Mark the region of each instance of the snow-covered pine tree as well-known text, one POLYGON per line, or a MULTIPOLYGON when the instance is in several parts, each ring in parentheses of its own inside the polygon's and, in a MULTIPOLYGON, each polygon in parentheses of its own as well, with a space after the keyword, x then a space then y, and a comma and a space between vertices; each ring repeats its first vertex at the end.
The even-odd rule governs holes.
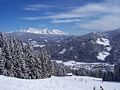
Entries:
POLYGON ((51 77, 51 75, 64 76, 66 73, 63 65, 59 65, 54 63, 50 60, 50 56, 47 51, 43 49, 38 49, 40 50, 35 51, 30 43, 29 43, 25 45, 19 37, 14 37, 0 33, 0 75, 4 75, 14 77, 28 79, 33 79, 44 78, 51 77))
POLYGON ((41 49, 40 51, 35 51, 40 53, 38 53, 38 57, 41 61, 42 74, 42 78, 51 77, 51 76, 53 73, 53 64, 51 60, 50 61, 50 57, 49 54, 45 51, 47 50, 41 49))
POLYGON ((114 71, 114 77, 116 78, 113 78, 117 81, 120 81, 120 62, 117 64, 115 64, 114 71))
POLYGON ((65 66, 62 64, 60 64, 55 61, 53 61, 53 65, 54 69, 53 67, 54 71, 54 75, 57 76, 65 76, 66 74, 65 66))
POLYGON ((0 75, 4 75, 5 73, 5 62, 6 62, 3 51, 4 44, 3 40, 4 42, 4 39, 2 33, 0 31, 0 75))
POLYGON ((21 78, 25 78, 29 79, 28 78, 32 79, 47 77, 45 76, 42 77, 42 72, 43 74, 41 67, 41 61, 38 57, 38 56, 33 49, 30 44, 28 44, 24 46, 22 40, 20 38, 10 37, 12 36, 7 36, 1 33, 0 34, 0 74, 3 75, 15 77, 21 78))

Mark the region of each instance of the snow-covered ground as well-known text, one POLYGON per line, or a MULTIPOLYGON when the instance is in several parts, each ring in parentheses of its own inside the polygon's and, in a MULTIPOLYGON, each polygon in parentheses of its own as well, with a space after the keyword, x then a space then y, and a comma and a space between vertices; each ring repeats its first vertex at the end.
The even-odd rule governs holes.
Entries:
POLYGON ((8 77, 2 76, 0 76, 0 90, 93 90, 94 85, 96 89, 94 90, 100 90, 100 86, 101 86, 105 89, 103 90, 120 90, 120 83, 110 82, 102 82, 102 80, 101 79, 89 77, 79 76, 57 77, 53 76, 50 78, 44 79, 30 80, 20 79, 8 77))
POLYGON ((104 69, 106 71, 107 70, 114 71, 114 64, 104 63, 101 62, 93 63, 79 62, 74 61, 76 60, 70 60, 66 62, 64 62, 61 60, 53 60, 51 61, 55 61, 60 64, 64 64, 64 65, 69 67, 70 68, 76 70, 74 69, 79 70, 81 68, 83 68, 87 70, 93 70, 94 69, 95 71, 96 67, 101 67, 103 71, 104 69), (103 67, 104 67, 104 68, 103 69, 103 67))

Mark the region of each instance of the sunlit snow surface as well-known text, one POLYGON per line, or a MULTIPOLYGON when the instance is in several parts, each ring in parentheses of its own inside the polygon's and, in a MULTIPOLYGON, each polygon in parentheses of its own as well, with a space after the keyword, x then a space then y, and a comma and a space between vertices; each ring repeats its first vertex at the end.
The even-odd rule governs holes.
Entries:
POLYGON ((97 57, 99 59, 104 61, 107 56, 111 54, 110 53, 103 51, 99 53, 97 57))
POLYGON ((20 30, 20 32, 34 33, 37 34, 42 34, 49 35, 47 34, 52 35, 67 35, 69 34, 57 29, 49 30, 46 28, 42 29, 34 28, 28 28, 24 30, 20 30))
POLYGON ((88 77, 77 76, 55 77, 54 76, 50 78, 46 79, 29 80, 21 79, 13 78, 2 76, 0 76, 0 90, 93 90, 94 85, 96 89, 94 90, 100 90, 100 86, 101 86, 105 89, 103 90, 112 90, 117 89, 115 90, 120 90, 120 83, 110 82, 104 82, 102 83, 101 79, 94 78, 88 77))
POLYGON ((100 44, 105 46, 110 45, 110 41, 106 38, 100 38, 102 39, 98 38, 97 37, 96 43, 100 44))
POLYGON ((97 58, 100 60, 104 61, 107 56, 111 54, 109 52, 112 48, 110 45, 110 41, 106 38, 97 38, 96 43, 102 45, 104 45, 107 51, 105 51, 99 52, 97 58))
POLYGON ((63 50, 58 53, 60 54, 64 54, 66 51, 66 49, 63 49, 63 50))

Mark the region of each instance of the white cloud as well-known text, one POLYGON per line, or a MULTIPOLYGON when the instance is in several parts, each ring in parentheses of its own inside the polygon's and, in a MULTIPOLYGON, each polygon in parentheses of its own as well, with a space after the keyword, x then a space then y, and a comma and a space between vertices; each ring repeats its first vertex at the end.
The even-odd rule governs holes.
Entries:
POLYGON ((70 23, 82 21, 79 19, 66 19, 60 20, 56 19, 58 20, 53 20, 52 23, 70 23))
POLYGON ((78 18, 85 17, 89 17, 93 15, 104 14, 120 14, 120 6, 116 5, 112 5, 101 3, 103 4, 89 4, 82 7, 81 6, 75 9, 73 9, 68 12, 60 14, 50 16, 47 18, 52 18, 56 19, 63 18, 78 18))
POLYGON ((36 11, 46 8, 52 8, 53 6, 42 4, 31 4, 33 5, 28 5, 23 8, 25 10, 32 11, 36 11))
MULTIPOLYGON (((77 23, 75 22, 79 23, 77 24, 80 28, 84 29, 97 30, 110 30, 118 28, 120 28, 120 1, 118 0, 105 0, 104 2, 100 3, 87 4, 83 6, 80 6, 76 8, 72 8, 68 11, 64 12, 60 12, 59 14, 55 14, 42 17, 25 17, 24 19, 28 20, 32 20, 47 19, 51 19, 51 22, 54 23, 77 23), (80 20, 81 19, 83 20, 80 20)), ((43 8, 47 8, 50 6, 42 5, 44 6, 34 5, 36 6, 31 6, 30 5, 31 9, 40 8, 38 9, 43 8)))
POLYGON ((118 15, 119 16, 115 15, 108 15, 104 16, 99 19, 92 21, 91 21, 88 23, 84 23, 79 25, 81 29, 82 28, 89 30, 112 30, 120 28, 120 16, 118 15))
POLYGON ((29 20, 36 20, 45 19, 42 17, 23 17, 20 19, 29 20))
MULTIPOLYGON (((79 7, 68 12, 60 14, 49 16, 49 18, 58 19, 67 19, 69 20, 71 18, 76 18, 74 19, 82 18, 84 22, 85 23, 80 22, 79 24, 76 24, 80 26, 78 27, 85 29, 90 30, 88 29, 93 30, 110 30, 120 28, 120 1, 116 0, 115 1, 111 0, 107 0, 106 2, 98 4, 89 4, 82 7, 79 7), (86 19, 92 17, 96 17, 98 18, 91 19, 87 20, 89 19, 86 19)), ((58 20, 57 22, 59 22, 58 20)), ((64 20, 63 21, 64 23, 64 20)), ((61 22, 62 24, 62 21, 61 22)))

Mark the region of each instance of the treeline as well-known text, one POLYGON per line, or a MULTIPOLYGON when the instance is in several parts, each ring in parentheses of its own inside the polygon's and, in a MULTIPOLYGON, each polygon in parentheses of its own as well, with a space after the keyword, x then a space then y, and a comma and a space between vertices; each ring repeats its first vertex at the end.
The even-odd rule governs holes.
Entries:
MULTIPOLYGON (((52 62, 50 59, 50 55, 45 51, 47 50, 42 49, 34 51, 34 50, 30 43, 27 44, 22 42, 23 41, 19 38, 11 37, 12 36, 7 36, 1 33, 0 34, 0 75, 4 75, 7 76, 20 78, 27 79, 33 79, 44 78, 51 77, 51 75, 55 75, 62 76, 60 75, 64 76, 65 74, 64 69, 62 68, 56 68, 55 62, 52 62), (56 70, 56 69, 59 69, 57 73, 56 70), (63 69, 63 73, 62 71, 63 69)), ((59 67, 61 67, 60 64, 59 67)))
POLYGON ((93 69, 94 70, 89 70, 84 68, 74 69, 72 69, 72 73, 75 75, 80 76, 90 76, 94 77, 101 78, 105 81, 120 81, 120 63, 118 63, 114 65, 114 69, 112 70, 110 70, 106 71, 108 70, 103 70, 99 68, 95 70, 93 69))

